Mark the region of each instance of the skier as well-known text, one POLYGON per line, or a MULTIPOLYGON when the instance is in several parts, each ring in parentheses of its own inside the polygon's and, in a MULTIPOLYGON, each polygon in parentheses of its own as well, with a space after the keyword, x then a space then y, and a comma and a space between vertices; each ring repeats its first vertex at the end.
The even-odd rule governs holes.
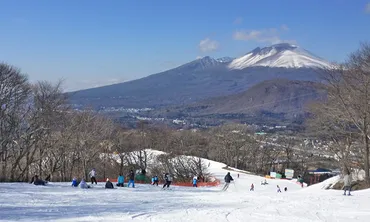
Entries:
POLYGON ((281 190, 278 184, 277 187, 277 192, 280 193, 281 193, 281 190))
POLYGON ((254 184, 252 182, 251 186, 250 191, 254 191, 254 184))
POLYGON ((285 187, 284 189, 285 193, 287 191, 287 187, 285 187))
POLYGON ((197 184, 198 180, 197 176, 194 176, 193 179, 192 183, 193 181, 193 187, 197 187, 197 184))
POLYGON ((124 187, 124 176, 121 175, 123 174, 119 174, 118 179, 117 177, 117 182, 116 186, 120 187, 124 187))
POLYGON ((237 178, 239 178, 239 172, 237 175, 237 178))
POLYGON ((231 175, 230 176, 230 172, 228 172, 224 179, 225 180, 225 184, 222 190, 225 191, 227 190, 231 181, 233 181, 233 179, 231 175))
POLYGON ((153 186, 155 183, 158 187, 158 183, 159 181, 158 176, 154 176, 154 181, 153 186))
POLYGON ((164 184, 162 189, 165 189, 166 185, 168 190, 172 182, 172 179, 169 173, 165 173, 164 177, 165 181, 165 184, 164 184))
POLYGON ((97 184, 96 177, 96 172, 94 167, 89 174, 89 175, 91 179, 91 183, 92 185, 95 181, 95 184, 97 184))
POLYGON ((71 186, 74 187, 78 187, 78 182, 76 178, 74 177, 72 181, 72 182, 71 186))
POLYGON ((82 179, 79 185, 79 188, 83 189, 87 189, 91 187, 90 186, 89 187, 84 179, 82 179))
POLYGON ((129 176, 128 188, 129 187, 131 183, 132 185, 132 187, 135 188, 135 180, 134 182, 135 178, 135 174, 133 170, 131 170, 129 176))
POLYGON ((112 183, 112 181, 111 183, 108 177, 106 180, 105 188, 108 189, 114 189, 114 187, 112 183))
POLYGON ((344 194, 342 195, 346 195, 346 191, 348 190, 348 196, 352 195, 351 194, 350 191, 351 193, 351 178, 350 173, 347 169, 347 172, 345 176, 344 177, 344 194))

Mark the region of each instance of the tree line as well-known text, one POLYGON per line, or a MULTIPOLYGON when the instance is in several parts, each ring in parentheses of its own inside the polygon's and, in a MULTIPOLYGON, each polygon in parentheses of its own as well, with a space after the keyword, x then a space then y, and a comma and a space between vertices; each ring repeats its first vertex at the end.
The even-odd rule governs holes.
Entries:
POLYGON ((292 144, 281 147, 261 142, 267 139, 258 137, 249 129, 247 125, 235 124, 220 126, 205 130, 174 130, 164 126, 153 126, 143 121, 138 122, 136 129, 127 129, 108 118, 100 115, 92 110, 74 110, 69 105, 60 83, 39 82, 32 85, 25 75, 17 68, 5 63, 0 64, 0 181, 28 181, 36 174, 43 178, 50 175, 51 181, 69 181, 74 177, 86 178, 91 168, 96 168, 101 178, 108 177, 114 177, 134 169, 157 174, 169 171, 180 180, 186 180, 195 175, 207 175, 207 167, 200 157, 222 162, 233 167, 247 170, 264 175, 279 157, 286 156, 288 163, 293 163, 293 154, 292 144), (158 150, 167 153, 155 157, 147 150, 158 150), (190 158, 184 156, 195 156, 190 158))

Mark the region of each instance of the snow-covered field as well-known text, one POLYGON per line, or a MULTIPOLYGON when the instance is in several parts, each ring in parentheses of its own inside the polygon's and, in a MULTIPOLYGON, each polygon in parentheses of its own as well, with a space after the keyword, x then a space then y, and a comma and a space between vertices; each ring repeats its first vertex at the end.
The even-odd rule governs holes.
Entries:
MULTIPOLYGON (((53 183, 46 187, 32 185, 24 183, 6 183, 0 184, 0 221, 136 221, 270 221, 370 221, 370 190, 353 192, 353 196, 343 196, 342 191, 324 190, 320 184, 310 187, 302 188, 293 182, 281 180, 267 180, 269 184, 264 186, 260 185, 261 177, 240 173, 240 178, 238 179, 235 172, 231 172, 235 181, 226 192, 222 192, 220 187, 191 188, 187 187, 172 187, 172 190, 163 191, 158 187, 154 187, 150 185, 139 185, 135 188, 120 188, 112 190, 104 190, 103 183, 96 185, 93 189, 85 190, 70 187, 68 183, 53 183), (255 191, 250 193, 249 189, 252 182, 255 186, 255 191), (276 184, 282 188, 282 193, 276 193, 276 184), (284 186, 288 188, 287 192, 283 191, 284 186)), ((222 179, 227 171, 222 169, 225 165, 211 161, 210 170, 216 177, 222 179)))

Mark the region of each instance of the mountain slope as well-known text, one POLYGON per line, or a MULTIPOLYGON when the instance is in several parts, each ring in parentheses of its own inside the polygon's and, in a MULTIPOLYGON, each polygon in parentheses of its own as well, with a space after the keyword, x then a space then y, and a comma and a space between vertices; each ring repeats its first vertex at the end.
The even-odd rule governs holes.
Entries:
POLYGON ((223 97, 214 98, 197 103, 197 106, 208 107, 200 113, 207 114, 211 114, 238 113, 249 114, 264 111, 275 113, 290 113, 295 114, 304 112, 305 106, 308 102, 316 100, 323 99, 325 95, 325 93, 319 89, 320 84, 307 81, 295 81, 283 79, 275 79, 262 82, 241 93, 223 97))
POLYGON ((262 124, 273 121, 282 122, 302 121, 307 113, 307 106, 310 102, 325 99, 326 94, 321 88, 321 84, 308 81, 301 81, 282 79, 275 79, 261 82, 241 93, 208 99, 189 105, 172 107, 152 112, 157 116, 167 118, 182 118, 195 121, 209 119, 217 120, 219 122, 232 120, 239 122, 259 123, 262 124))
POLYGON ((262 49, 257 49, 251 52, 254 58, 250 57, 249 65, 243 68, 246 63, 243 63, 242 57, 233 60, 227 57, 218 59, 214 59, 208 56, 188 63, 173 69, 136 80, 102 87, 78 91, 69 94, 71 102, 77 106, 91 106, 95 108, 111 107, 141 108, 185 104, 189 104, 209 98, 213 97, 230 95, 242 92, 246 90, 250 87, 263 81, 279 78, 294 80, 299 80, 316 81, 318 78, 318 69, 312 67, 310 57, 303 57, 307 60, 302 60, 304 53, 300 53, 298 57, 294 54, 290 55, 289 65, 292 61, 297 64, 305 64, 300 67, 281 66, 287 60, 281 60, 288 57, 294 47, 281 44, 262 49), (268 64, 263 66, 252 64, 268 64), (240 67, 232 66, 239 63, 240 67), (273 54, 277 49, 279 53, 273 54))
POLYGON ((244 69, 248 67, 259 66, 277 67, 294 68, 300 68, 304 67, 309 68, 323 68, 330 67, 329 63, 307 51, 297 46, 285 43, 263 48, 257 48, 252 51, 244 56, 233 60, 229 66, 230 69, 244 69))

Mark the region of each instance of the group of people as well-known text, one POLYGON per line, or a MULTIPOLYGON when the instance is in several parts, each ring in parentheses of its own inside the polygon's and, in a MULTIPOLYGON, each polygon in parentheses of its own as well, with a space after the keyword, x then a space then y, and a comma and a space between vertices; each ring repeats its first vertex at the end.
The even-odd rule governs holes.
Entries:
MULTIPOLYGON (((74 187, 78 187, 84 189, 92 188, 87 184, 85 179, 83 179, 79 182, 78 183, 77 178, 73 178, 71 186, 74 187)), ((170 174, 165 172, 164 177, 164 182, 163 189, 168 188, 169 188, 172 182, 172 178, 170 174)), ((132 169, 128 175, 129 180, 128 181, 127 187, 133 186, 131 187, 135 188, 135 174, 133 170, 132 169)), ((89 174, 92 186, 94 183, 97 184, 96 175, 96 171, 97 170, 93 169, 89 172, 89 174)), ((117 183, 116 186, 119 187, 124 187, 125 185, 124 186, 125 177, 121 174, 120 173, 117 179, 117 183)), ((113 189, 114 187, 113 183, 111 182, 109 178, 107 178, 106 181, 105 188, 108 189, 113 189)), ((152 176, 152 185, 157 185, 157 187, 159 183, 159 179, 158 176, 154 176, 153 178, 152 176)), ((195 185, 196 186, 196 182, 193 182, 195 185)))
MULTIPOLYGON (((227 190, 232 180, 233 182, 234 180, 231 175, 229 171, 224 178, 225 184, 222 190, 225 191, 227 190)), ((255 186, 254 185, 252 182, 250 189, 250 191, 254 191, 255 186)), ((268 184, 266 180, 266 178, 265 181, 261 181, 261 185, 266 185, 268 184)), ((277 192, 280 193, 281 193, 281 190, 279 185, 277 185, 277 192)), ((284 189, 285 193, 287 191, 287 187, 285 187, 284 189)), ((239 178, 239 173, 238 176, 239 178)))

